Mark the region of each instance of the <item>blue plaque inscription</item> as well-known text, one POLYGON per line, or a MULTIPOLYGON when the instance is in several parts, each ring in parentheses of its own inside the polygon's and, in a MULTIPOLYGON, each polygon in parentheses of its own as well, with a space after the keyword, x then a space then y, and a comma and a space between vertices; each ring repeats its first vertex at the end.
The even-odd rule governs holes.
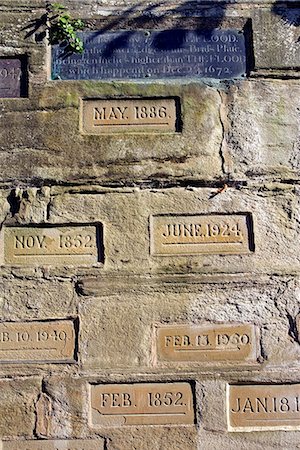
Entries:
POLYGON ((246 74, 246 46, 244 33, 234 29, 194 30, 172 29, 174 30, 137 31, 97 32, 81 32, 80 36, 84 43, 84 52, 80 55, 76 54, 68 55, 64 53, 64 48, 57 45, 52 47, 52 79, 71 80, 159 79, 174 78, 204 78, 227 79, 237 78, 246 74))

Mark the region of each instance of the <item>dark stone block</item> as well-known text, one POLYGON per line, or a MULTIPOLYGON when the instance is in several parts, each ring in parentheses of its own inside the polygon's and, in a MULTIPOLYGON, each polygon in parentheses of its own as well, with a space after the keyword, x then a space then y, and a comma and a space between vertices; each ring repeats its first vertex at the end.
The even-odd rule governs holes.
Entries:
POLYGON ((245 37, 243 32, 231 29, 195 30, 174 29, 170 30, 150 31, 85 32, 81 33, 85 48, 83 55, 74 54, 70 55, 66 54, 63 46, 52 46, 52 79, 72 80, 89 79, 99 80, 108 79, 132 79, 203 78, 230 79, 245 76, 247 63, 245 37))

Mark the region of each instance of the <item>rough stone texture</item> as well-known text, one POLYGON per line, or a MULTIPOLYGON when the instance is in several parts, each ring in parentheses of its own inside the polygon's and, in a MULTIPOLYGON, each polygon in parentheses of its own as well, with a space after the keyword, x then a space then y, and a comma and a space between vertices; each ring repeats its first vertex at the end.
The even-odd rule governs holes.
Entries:
MULTIPOLYGON (((252 20, 254 64, 250 64, 248 78, 228 82, 181 80, 174 82, 71 82, 49 81, 48 44, 36 33, 30 34, 31 25, 45 13, 45 2, 40 0, 0 0, 0 56, 28 55, 28 99, 0 99, 0 226, 52 226, 101 223, 103 227, 104 262, 88 266, 63 264, 59 267, 43 265, 16 267, 6 264, 0 267, 0 322, 63 319, 76 320, 78 362, 71 364, 16 363, 0 365, 1 387, 0 439, 24 443, 32 439, 67 440, 96 439, 105 450, 204 450, 217 449, 266 450, 299 448, 299 432, 288 431, 229 433, 226 417, 226 390, 228 384, 299 383, 299 313, 300 309, 299 208, 300 143, 299 136, 299 2, 239 1, 206 1, 140 2, 136 0, 65 0, 73 15, 85 19, 89 31, 104 26, 110 28, 175 28, 210 23, 217 26, 249 29, 252 20), (100 427, 96 430, 91 427, 89 384, 174 383, 191 382, 195 398, 196 425, 100 427), (153 325, 158 324, 178 324, 251 323, 260 330, 260 356, 250 364, 216 366, 199 362, 169 362, 154 366, 153 325), (248 254, 159 256, 151 255, 149 216, 154 215, 208 215, 249 213, 253 220, 254 247, 248 254), (182 132, 168 135, 95 136, 83 135, 79 128, 79 106, 82 98, 135 98, 176 96, 181 102, 182 132)), ((3 233, 1 229, 0 244, 3 248, 3 233)))
POLYGON ((259 80, 250 82, 246 81, 232 86, 229 91, 227 99, 223 96, 224 101, 227 102, 227 116, 225 124, 225 140, 227 145, 228 159, 225 157, 226 172, 230 173, 233 179, 261 178, 268 179, 299 179, 300 161, 299 157, 300 145, 300 118, 299 114, 300 102, 300 95, 299 84, 293 80, 284 82, 276 80, 271 81, 259 80))
POLYGON ((17 377, 13 380, 6 380, 2 379, 0 382, 1 398, 1 407, 2 409, 0 421, 0 438, 9 439, 17 437, 32 438, 34 430, 36 417, 35 416, 35 403, 37 400, 41 384, 41 379, 31 377, 17 378, 17 377))
POLYGON ((257 187, 253 189, 247 188, 230 188, 216 196, 217 189, 203 188, 175 188, 156 190, 131 189, 126 192, 109 192, 104 195, 93 195, 67 194, 54 196, 49 208, 49 221, 53 223, 77 221, 79 216, 84 222, 101 222, 104 226, 105 270, 114 270, 157 273, 166 272, 184 273, 188 272, 215 273, 258 272, 262 273, 283 272, 294 272, 299 270, 298 246, 299 242, 297 216, 299 212, 299 203, 297 189, 294 185, 274 185, 270 190, 257 187), (149 231, 149 216, 157 214, 197 214, 201 212, 202 214, 252 212, 253 222, 255 252, 245 255, 222 255, 164 256, 150 256, 149 231))

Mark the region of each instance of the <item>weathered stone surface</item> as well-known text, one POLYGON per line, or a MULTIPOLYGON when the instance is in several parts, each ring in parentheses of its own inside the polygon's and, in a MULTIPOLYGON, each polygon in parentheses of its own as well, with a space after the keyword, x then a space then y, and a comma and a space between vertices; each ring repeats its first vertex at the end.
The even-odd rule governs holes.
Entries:
POLYGON ((99 222, 104 223, 105 270, 116 270, 144 272, 169 272, 234 273, 247 272, 264 273, 300 271, 300 260, 298 256, 299 237, 297 217, 299 213, 299 198, 294 186, 286 185, 281 186, 275 185, 271 189, 229 188, 223 193, 216 195, 218 189, 200 188, 176 188, 152 190, 128 189, 124 195, 121 191, 108 192, 104 195, 80 195, 68 194, 55 196, 49 207, 50 223, 58 223, 62 221, 75 222, 79 216, 86 222, 99 222), (245 255, 189 255, 157 256, 149 254, 150 243, 149 228, 149 218, 153 215, 191 215, 220 213, 229 215, 250 213, 253 219, 254 251, 245 255))
POLYGON ((3 450, 65 450, 66 448, 69 450, 104 450, 104 445, 103 440, 92 440, 87 439, 83 440, 39 440, 17 441, 9 442, 11 441, 6 441, 2 442, 2 446, 3 450))
POLYGON ((70 279, 44 279, 41 272, 39 276, 33 276, 31 272, 30 275, 24 275, 17 279, 13 277, 2 277, 0 281, 1 293, 1 298, 0 302, 1 308, 1 320, 17 321, 38 319, 42 320, 49 319, 76 316, 76 305, 74 291, 74 285, 70 279))
MULTIPOLYGON (((98 283, 94 278, 82 284, 83 293, 88 293, 90 297, 85 297, 80 306, 81 328, 81 355, 83 367, 87 369, 120 369, 130 368, 134 370, 141 368, 153 371, 153 325, 157 323, 182 326, 188 324, 195 327, 212 327, 216 324, 245 322, 256 324, 261 334, 260 344, 263 357, 260 361, 265 361, 262 366, 252 361, 253 370, 264 370, 265 375, 277 367, 285 364, 299 367, 300 348, 295 333, 295 320, 299 310, 299 281, 288 277, 255 277, 255 284, 250 274, 248 279, 234 277, 230 280, 225 281, 224 276, 220 276, 219 281, 200 280, 195 277, 159 277, 153 280, 140 277, 121 284, 114 278, 99 277, 98 283)), ((192 372, 196 366, 198 372, 209 371, 208 367, 200 361, 176 361, 176 367, 172 361, 164 361, 164 366, 178 372, 192 372)), ((210 365, 212 370, 224 371, 228 370, 228 360, 223 364, 219 362, 210 365)), ((233 361, 229 365, 237 371, 244 365, 233 361)), ((161 368, 156 368, 155 372, 163 372, 161 368)))
POLYGON ((300 95, 299 84, 293 80, 284 82, 276 80, 271 81, 258 80, 239 83, 230 88, 227 100, 223 95, 225 109, 228 115, 224 122, 225 128, 225 138, 226 148, 229 155, 225 162, 226 172, 230 173, 235 179, 258 178, 263 176, 270 179, 299 179, 300 162, 299 158, 300 138, 300 124, 299 119, 300 95))
POLYGON ((17 112, 13 109, 3 109, 0 131, 2 145, 2 180, 10 180, 16 177, 27 181, 33 178, 89 182, 96 179, 109 181, 146 179, 150 177, 163 178, 183 177, 188 178, 195 177, 216 180, 222 176, 222 161, 219 155, 219 149, 222 137, 222 126, 219 115, 220 96, 217 90, 203 85, 164 85, 156 84, 146 85, 118 83, 108 86, 104 83, 86 81, 68 84, 68 88, 60 83, 54 82, 43 90, 36 89, 36 110, 17 112), (178 97, 181 103, 183 127, 182 133, 124 136, 82 136, 79 129, 79 106, 80 98, 100 98, 109 96, 113 99, 121 95, 128 98, 159 97, 178 97))
POLYGON ((255 69, 296 69, 300 67, 300 57, 299 34, 300 8, 296 6, 278 3, 280 2, 274 2, 271 10, 265 9, 254 8, 253 15, 253 29, 254 47, 255 69))
POLYGON ((1 402, 0 433, 0 438, 11 439, 17 437, 32 438, 35 425, 35 403, 38 397, 41 384, 41 378, 16 378, 13 380, 0 380, 1 402))

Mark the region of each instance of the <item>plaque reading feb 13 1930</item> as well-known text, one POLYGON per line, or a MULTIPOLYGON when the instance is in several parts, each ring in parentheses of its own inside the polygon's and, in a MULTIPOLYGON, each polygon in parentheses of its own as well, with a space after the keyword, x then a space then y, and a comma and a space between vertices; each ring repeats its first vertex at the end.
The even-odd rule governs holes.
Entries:
POLYGON ((110 32, 100 31, 79 33, 84 43, 84 51, 82 55, 66 55, 63 47, 56 46, 52 47, 52 79, 71 80, 77 80, 92 79, 96 80, 107 79, 130 79, 191 78, 204 78, 227 79, 239 77, 246 74, 246 46, 244 33, 234 29, 199 29, 193 30, 177 29, 169 30, 130 30, 110 32))
POLYGON ((252 324, 246 324, 228 323, 226 324, 177 324, 169 325, 157 324, 154 329, 155 331, 155 347, 154 362, 158 364, 168 362, 186 362, 191 363, 200 362, 203 364, 213 364, 218 363, 222 365, 256 363, 259 355, 258 343, 259 341, 259 335, 257 327, 252 324))
POLYGON ((99 225, 66 225, 64 226, 44 226, 4 227, 2 231, 2 258, 6 264, 19 265, 29 265, 42 264, 63 265, 67 264, 72 265, 92 264, 102 260, 101 250, 102 246, 99 243, 101 236, 99 225))
POLYGON ((151 255, 156 256, 188 255, 199 254, 243 254, 253 251, 253 244, 251 216, 245 212, 240 214, 218 214, 196 215, 159 215, 150 217, 150 233, 151 255))

